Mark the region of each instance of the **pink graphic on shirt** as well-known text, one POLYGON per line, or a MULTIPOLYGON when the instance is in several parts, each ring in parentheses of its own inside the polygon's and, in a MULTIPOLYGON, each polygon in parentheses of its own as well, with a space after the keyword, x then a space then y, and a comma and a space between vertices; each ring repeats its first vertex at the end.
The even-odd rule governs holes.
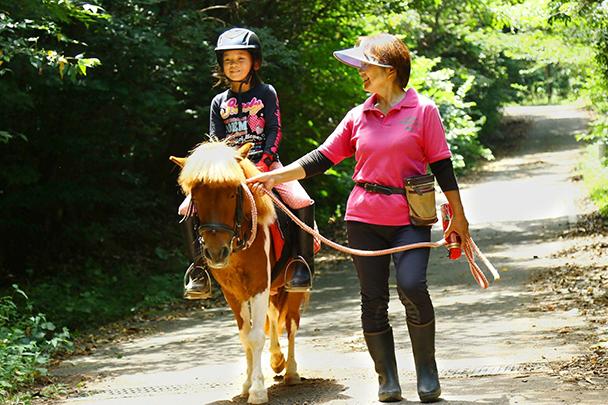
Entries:
POLYGON ((263 117, 255 115, 249 115, 248 120, 248 124, 251 131, 257 133, 258 135, 263 133, 264 131, 265 121, 263 117))
MULTIPOLYGON (((238 103, 236 98, 232 97, 223 103, 220 108, 220 114, 223 119, 225 119, 230 116, 238 114, 238 103)), ((245 113, 256 114, 265 107, 264 106, 263 102, 255 97, 253 97, 250 101, 241 104, 241 111, 245 113)))

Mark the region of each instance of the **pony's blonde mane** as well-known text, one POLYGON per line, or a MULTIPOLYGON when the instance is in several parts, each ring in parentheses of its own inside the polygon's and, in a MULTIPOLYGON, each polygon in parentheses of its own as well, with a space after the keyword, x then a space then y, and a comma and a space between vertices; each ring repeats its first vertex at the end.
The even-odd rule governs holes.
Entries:
POLYGON ((192 150, 187 158, 179 176, 178 181, 184 193, 189 194, 195 186, 201 183, 208 185, 230 185, 235 186, 245 181, 245 176, 237 161, 240 157, 235 149, 231 148, 222 142, 207 142, 200 144, 192 150))
MULTIPOLYGON (((238 186, 248 178, 260 173, 256 167, 250 160, 241 157, 237 150, 220 141, 212 141, 199 144, 187 158, 177 181, 185 194, 191 194, 193 188, 201 184, 212 186, 238 186)), ((273 222, 275 217, 274 205, 268 196, 261 197, 254 195, 256 203, 259 223, 268 225, 273 222)))

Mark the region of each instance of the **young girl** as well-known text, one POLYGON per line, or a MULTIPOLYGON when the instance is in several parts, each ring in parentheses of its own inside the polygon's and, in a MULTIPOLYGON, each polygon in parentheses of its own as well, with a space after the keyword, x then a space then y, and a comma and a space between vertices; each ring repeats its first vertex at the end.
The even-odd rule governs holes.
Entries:
MULTIPOLYGON (((219 37, 215 50, 219 67, 218 76, 230 86, 227 90, 215 96, 211 104, 209 134, 236 148, 246 143, 254 144, 247 157, 263 172, 282 167, 278 159, 278 148, 282 137, 279 104, 275 89, 270 85, 262 82, 258 76, 262 61, 262 49, 260 40, 254 32, 241 28, 234 28, 225 32, 219 37)), ((286 287, 291 291, 308 291, 311 286, 311 278, 314 273, 313 250, 313 237, 298 227, 297 244, 298 256, 294 261, 295 268, 293 274, 286 287)), ((296 180, 275 187, 281 197, 300 219, 310 226, 314 226, 314 202, 296 180)), ((199 276, 189 282, 185 289, 184 296, 189 299, 207 298, 211 296, 209 276, 206 271, 198 271, 199 276)), ((198 255, 188 270, 199 268, 203 270, 204 260, 198 255)), ((189 204, 188 197, 180 207, 180 214, 185 215, 189 204)))

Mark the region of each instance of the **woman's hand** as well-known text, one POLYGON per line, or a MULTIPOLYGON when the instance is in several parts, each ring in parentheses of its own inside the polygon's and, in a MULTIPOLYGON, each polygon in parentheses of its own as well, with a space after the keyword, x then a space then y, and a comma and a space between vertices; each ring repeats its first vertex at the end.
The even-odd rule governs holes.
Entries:
POLYGON ((451 220, 447 228, 444 233, 444 237, 447 241, 450 235, 453 231, 458 234, 463 241, 466 238, 470 238, 469 229, 469 224, 466 218, 458 189, 455 190, 443 191, 450 205, 453 215, 451 220))
POLYGON ((454 232, 458 234, 462 240, 470 237, 469 230, 469 224, 467 218, 462 214, 454 214, 447 228, 444 233, 444 238, 448 238, 451 233, 454 232))
POLYGON ((275 173, 275 171, 270 171, 265 173, 261 173, 246 180, 249 185, 251 190, 258 196, 262 196, 265 194, 265 190, 271 190, 275 185, 279 183, 278 177, 275 173))

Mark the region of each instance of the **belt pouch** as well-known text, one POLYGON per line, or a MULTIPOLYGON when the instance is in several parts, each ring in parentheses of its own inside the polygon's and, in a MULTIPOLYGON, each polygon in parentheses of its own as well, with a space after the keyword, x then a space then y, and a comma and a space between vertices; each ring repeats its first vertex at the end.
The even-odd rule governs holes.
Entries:
POLYGON ((435 203, 435 199, 434 178, 433 174, 427 174, 425 175, 419 175, 408 177, 404 179, 406 195, 409 208, 410 220, 413 225, 422 226, 429 226, 438 221, 435 203))

